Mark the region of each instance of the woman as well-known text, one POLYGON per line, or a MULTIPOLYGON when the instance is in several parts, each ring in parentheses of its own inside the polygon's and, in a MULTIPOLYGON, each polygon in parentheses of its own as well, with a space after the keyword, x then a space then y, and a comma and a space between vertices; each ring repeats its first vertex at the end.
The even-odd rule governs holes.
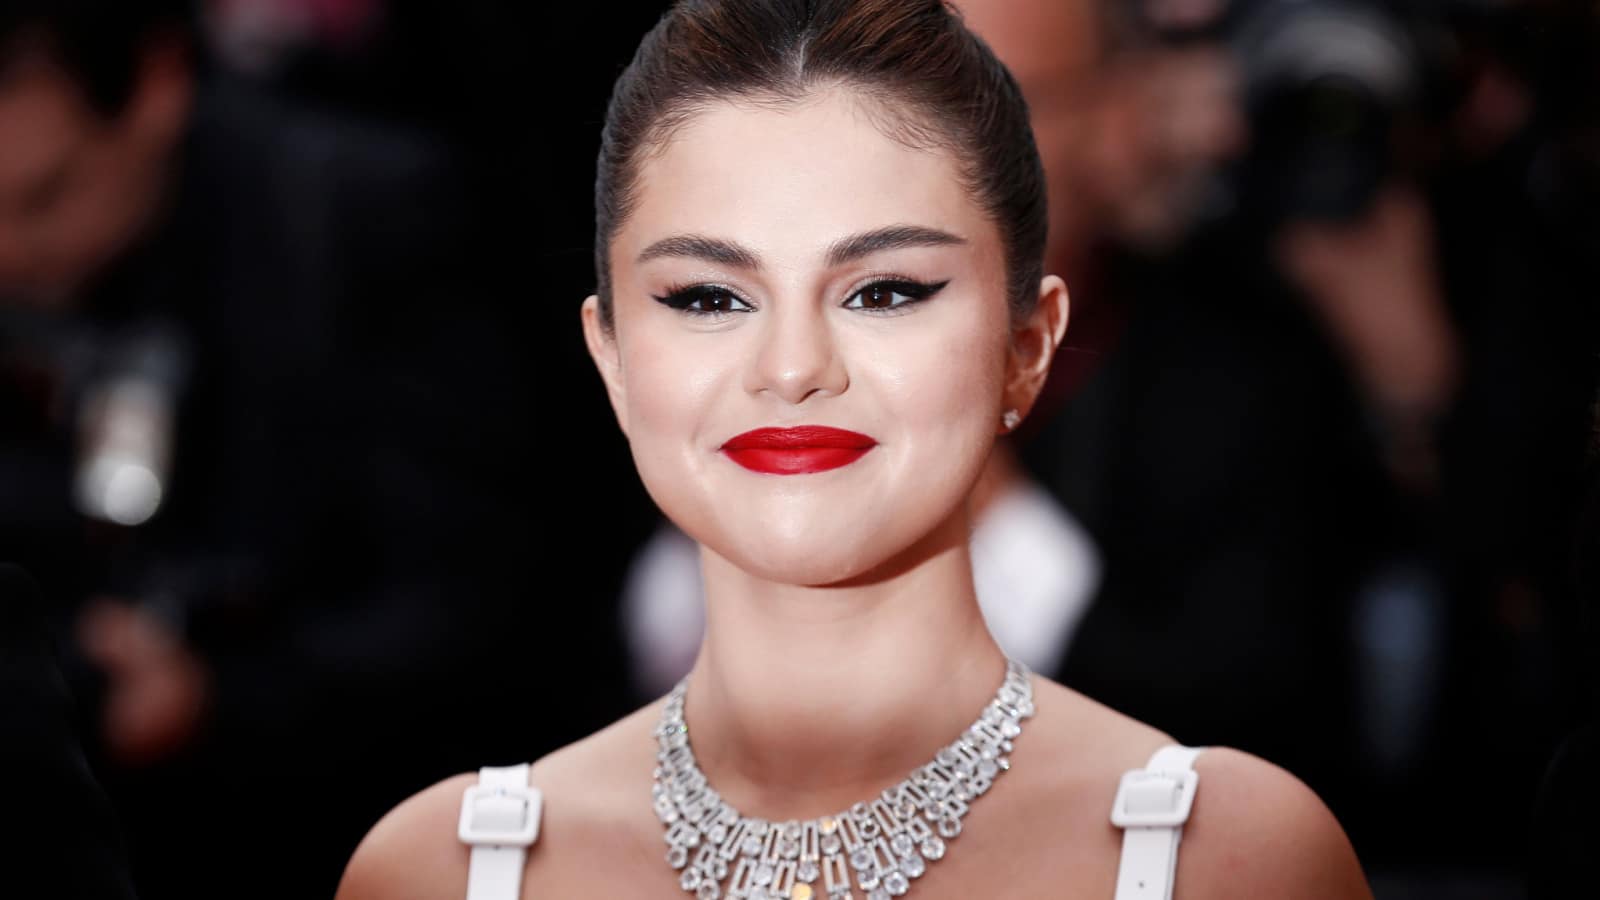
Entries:
POLYGON ((468 794, 478 776, 452 778, 406 801, 375 827, 349 863, 340 897, 462 897, 469 879, 469 837, 474 897, 700 896, 1164 898, 1183 811, 1191 802, 1175 873, 1181 897, 1369 897, 1352 849, 1326 807, 1291 775, 1235 750, 1165 756, 1163 773, 1119 793, 1120 780, 1173 740, 1069 690, 1009 667, 978 612, 968 553, 970 495, 997 436, 1015 428, 1037 396, 1068 322, 1065 284, 1040 272, 1045 226, 1043 178, 1019 91, 1002 66, 939 0, 693 0, 678 4, 645 39, 611 99, 597 170, 597 293, 582 304, 583 331, 645 485, 665 513, 700 545, 708 614, 704 643, 685 687, 607 729, 468 794), (524 779, 542 794, 544 816, 520 786, 524 779))

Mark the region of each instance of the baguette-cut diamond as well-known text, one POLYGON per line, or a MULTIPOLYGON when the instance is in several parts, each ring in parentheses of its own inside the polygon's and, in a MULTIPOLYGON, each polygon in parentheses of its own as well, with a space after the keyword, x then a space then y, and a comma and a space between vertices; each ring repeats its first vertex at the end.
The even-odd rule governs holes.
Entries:
POLYGON ((652 804, 665 829, 668 865, 680 871, 680 886, 699 900, 852 900, 859 896, 879 900, 902 896, 947 850, 947 841, 959 835, 968 804, 986 792, 1000 773, 1008 770, 1012 739, 1021 733, 1020 721, 1034 715, 1029 674, 1020 664, 1010 662, 1003 685, 975 723, 954 742, 938 750, 932 762, 918 768, 871 803, 857 803, 844 812, 811 820, 775 822, 741 815, 711 787, 695 761, 683 712, 688 680, 681 682, 668 697, 656 730, 658 764, 653 773, 652 804), (865 894, 852 894, 851 871, 856 885, 865 894))

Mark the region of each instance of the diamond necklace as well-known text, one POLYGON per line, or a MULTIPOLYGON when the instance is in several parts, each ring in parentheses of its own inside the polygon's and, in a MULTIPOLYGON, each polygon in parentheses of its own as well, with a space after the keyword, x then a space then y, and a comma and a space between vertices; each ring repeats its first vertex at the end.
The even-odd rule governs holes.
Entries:
POLYGON ((656 733, 659 747, 652 791, 655 811, 665 828, 666 861, 680 872, 680 886, 699 900, 813 900, 853 900, 852 879, 868 900, 903 896, 931 863, 945 856, 946 842, 959 836, 970 803, 987 792, 1001 773, 1008 770, 1012 742, 1034 710, 1029 672, 1023 664, 1009 659, 1004 681, 975 723, 925 765, 873 800, 821 819, 775 823, 740 814, 709 786, 692 753, 683 711, 688 679, 679 682, 668 696, 656 733))

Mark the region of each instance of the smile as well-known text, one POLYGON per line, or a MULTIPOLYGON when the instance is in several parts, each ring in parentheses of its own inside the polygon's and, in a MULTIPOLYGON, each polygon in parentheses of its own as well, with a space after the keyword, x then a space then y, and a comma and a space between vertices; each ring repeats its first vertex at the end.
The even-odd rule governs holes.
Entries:
POLYGON ((845 430, 820 426, 800 426, 787 428, 765 428, 753 430, 733 437, 723 444, 720 450, 736 463, 749 470, 765 474, 791 475, 817 473, 849 465, 878 445, 877 441, 869 436, 845 430))

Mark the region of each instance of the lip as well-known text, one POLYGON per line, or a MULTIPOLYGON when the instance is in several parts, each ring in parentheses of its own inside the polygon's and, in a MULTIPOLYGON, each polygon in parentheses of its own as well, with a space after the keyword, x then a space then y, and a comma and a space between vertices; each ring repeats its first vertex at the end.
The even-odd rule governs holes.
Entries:
POLYGON ((765 474, 791 475, 816 473, 849 465, 878 445, 877 441, 869 436, 851 431, 823 426, 799 426, 784 428, 760 428, 738 435, 725 442, 719 449, 733 461, 746 469, 765 474))

